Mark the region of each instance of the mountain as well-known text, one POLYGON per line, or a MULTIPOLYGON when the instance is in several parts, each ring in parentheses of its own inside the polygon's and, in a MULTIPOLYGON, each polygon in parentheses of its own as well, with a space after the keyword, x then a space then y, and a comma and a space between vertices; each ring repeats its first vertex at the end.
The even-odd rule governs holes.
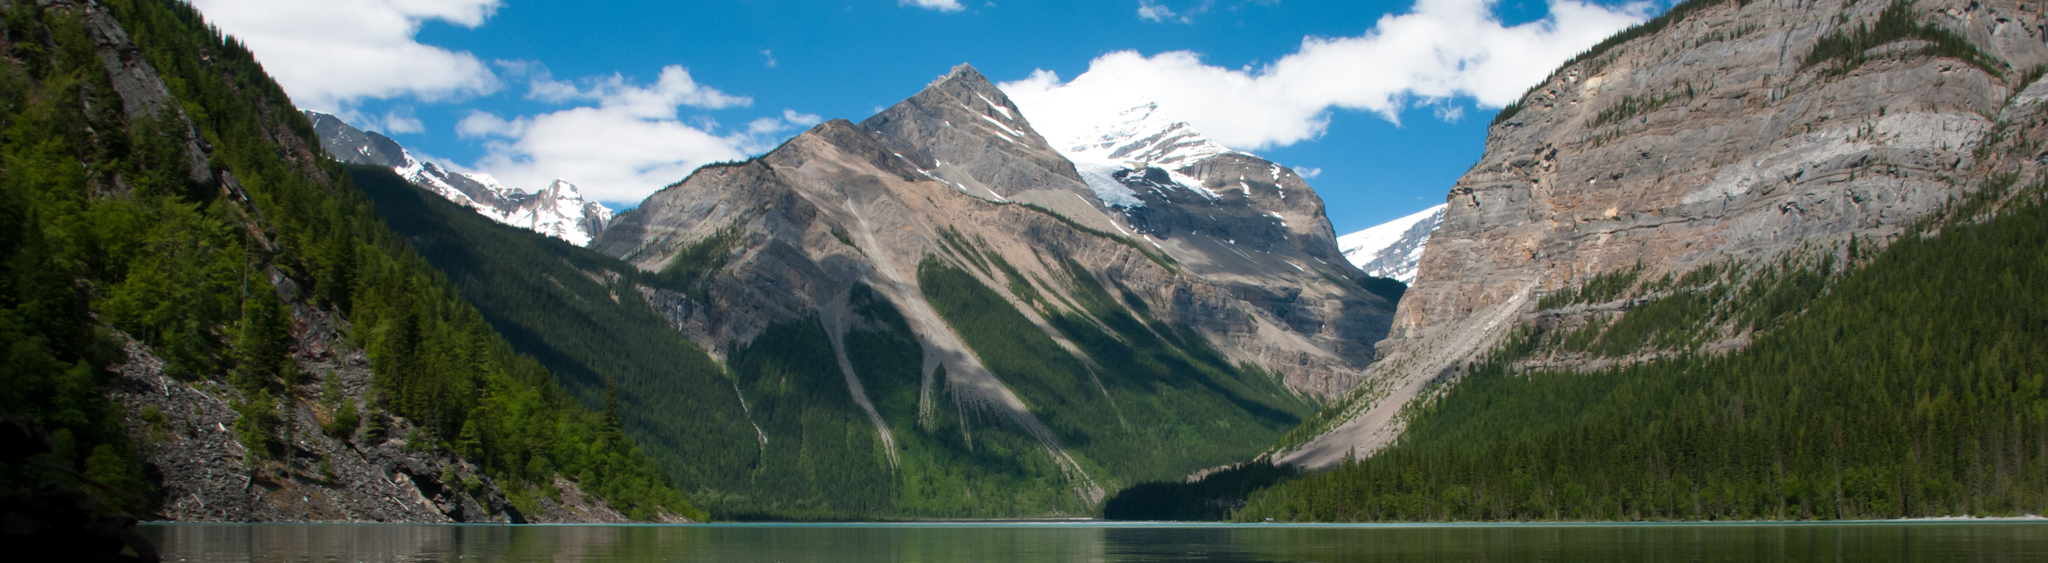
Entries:
POLYGON ((588 201, 573 184, 558 179, 545 188, 531 193, 504 186, 486 173, 455 173, 433 163, 419 160, 398 143, 376 132, 365 132, 332 115, 306 110, 305 114, 313 123, 324 150, 345 162, 389 167, 414 184, 498 222, 564 240, 579 246, 586 245, 609 225, 614 215, 610 209, 595 201, 588 201))
MULTIPOLYGON (((59 523, 34 506, 56 500, 176 521, 609 522, 703 518, 619 426, 618 402, 578 403, 540 362, 519 352, 400 236, 388 229, 342 163, 322 153, 312 125, 242 44, 223 36, 186 3, 163 0, 54 0, 1 6, 0 115, 11 139, 0 151, 0 326, 0 415, 9 436, 0 473, 0 501, 13 528, 42 534, 59 523)), ((357 156, 389 155, 389 145, 377 142, 357 156)))
MULTIPOLYGON (((1360 388, 1380 391, 1348 397, 1283 441, 1278 461, 1323 468, 1405 441, 1404 429, 1431 405, 1462 396, 1462 380, 1507 372, 1557 394, 1567 380, 1535 377, 1530 373, 1588 374, 1578 381, 1630 382, 1614 372, 1701 382, 1699 404, 1744 404, 1736 389, 1791 389, 1778 379, 1749 384, 1693 362, 1733 354, 1729 362, 1769 361, 1769 374, 1813 374, 1815 387, 1857 381, 1814 355, 1794 363, 1749 347, 1797 342, 1819 352, 1835 345, 1775 332, 1850 326, 1798 320, 1810 306, 1820 310, 1846 273, 1897 241, 1948 235, 1954 221, 1981 222, 2017 205, 2011 198, 2038 179, 2042 158, 2024 135, 2038 132, 2038 107, 2022 94, 2048 70, 2041 14, 2012 1, 1824 2, 1793 7, 1776 3, 1694 0, 1597 46, 1563 66, 1495 118, 1482 159, 1449 192, 1441 226, 1433 233, 1378 361, 1360 388)), ((1900 400, 1932 387, 1969 386, 1946 378, 1968 370, 1961 361, 1903 371, 1915 377, 1936 377, 1921 387, 1897 387, 1894 379, 1864 379, 1858 392, 1900 400)), ((1870 440, 1908 440, 1882 414, 1833 425, 1867 425, 1870 440)), ((1890 342, 1946 338, 1937 330, 1885 326, 1897 332, 1857 335, 1890 342)), ((1822 431, 1817 418, 1757 424, 1785 430, 1769 440, 1822 431)), ((1585 423, 1637 429, 1642 419, 1618 416, 1585 423)), ((1829 303, 1840 319, 1878 309, 1829 303)), ((1634 454, 1650 460, 1674 451, 1659 444, 1634 454)), ((1550 398, 1544 409, 1595 408, 1550 398)), ((1664 395, 1632 395, 1642 404, 1663 404, 1664 395)), ((1797 395, 1822 410, 1827 395, 1797 395)), ((1503 432, 1459 436, 1468 445, 1503 432)), ((1505 424, 1537 431, 1533 418, 1505 424)), ((1895 268, 1889 275, 1943 275, 1895 268)), ((1951 342, 1970 350, 1997 342, 1951 342)), ((1566 426, 1558 432, 1594 432, 1590 426, 1566 426)), ((1708 426, 1712 414, 1683 423, 1708 426)), ((1869 296, 1871 304, 1904 296, 1869 296)), ((1745 480, 1729 486, 1770 488, 1745 480)))
POLYGON ((1394 279, 1405 284, 1413 284, 1416 278, 1416 270, 1430 235, 1441 224, 1446 206, 1441 204, 1402 218, 1339 237, 1338 244, 1347 260, 1370 276, 1394 279))
MULTIPOLYGON (((1164 251, 1196 275, 1276 314, 1293 330, 1356 367, 1371 362, 1372 344, 1382 338, 1387 321, 1378 312, 1391 305, 1383 295, 1355 290, 1366 275, 1343 258, 1320 197, 1291 169, 1211 141, 1187 123, 1166 117, 1157 104, 1147 102, 1120 112, 1121 119, 1052 145, 1070 161, 1116 223, 1164 251)), ((1342 393, 1356 384, 1355 373, 1345 372, 1332 379, 1289 384, 1323 398, 1342 393)))
MULTIPOLYGON (((708 166, 651 196, 588 246, 635 267, 615 299, 643 298, 691 343, 723 367, 747 438, 690 464, 731 466, 689 483, 713 511, 782 515, 1031 516, 1090 514, 1107 493, 1140 481, 1170 480, 1253 455, 1309 412, 1318 398, 1343 393, 1372 358, 1367 342, 1384 331, 1392 304, 1355 284, 1361 273, 1343 261, 1314 190, 1281 166, 1219 147, 1203 158, 1108 170, 1109 187, 1037 133, 1019 109, 979 72, 963 64, 915 95, 862 122, 828 121, 749 161, 708 166)), ((622 397, 653 393, 655 384, 620 381, 622 397)), ((709 419, 720 414, 674 411, 659 414, 672 420, 709 419)))

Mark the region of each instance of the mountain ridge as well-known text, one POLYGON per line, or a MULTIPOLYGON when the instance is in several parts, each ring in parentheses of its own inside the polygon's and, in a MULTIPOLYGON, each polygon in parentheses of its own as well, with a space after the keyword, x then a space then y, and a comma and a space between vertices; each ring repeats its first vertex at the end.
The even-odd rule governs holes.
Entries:
MULTIPOLYGON (((1092 512, 1107 492, 1137 481, 1173 478, 1250 455, 1308 411, 1308 398, 1338 393, 1371 358, 1370 348, 1345 335, 1384 329, 1390 304, 1356 285, 1357 271, 1342 261, 1324 218, 1279 221, 1262 205, 1286 203, 1285 213, 1320 215, 1320 201, 1300 179, 1268 162, 1231 152, 1187 168, 1197 187, 1220 194, 1213 200, 1177 183, 1177 196, 1145 204, 1155 214, 1187 204, 1258 221, 1260 232, 1206 219, 1148 233, 1122 207, 1103 201, 1073 166, 986 77, 964 64, 918 93, 860 123, 827 120, 756 159, 705 167, 651 196, 589 247, 633 264, 656 282, 638 289, 684 336, 739 373, 736 387, 762 437, 759 459, 783 459, 792 448, 869 456, 843 477, 880 486, 910 473, 984 471, 984 462, 956 456, 999 451, 1045 483, 1016 508, 1033 515, 1092 512), (785 421, 799 412, 832 412, 831 433, 858 436, 848 450, 809 442, 785 421), (766 376, 808 380, 801 403, 766 376), (766 362, 762 349, 774 349, 811 367, 766 362), (890 350, 896 366, 876 365, 874 354, 890 350)), ((905 484, 892 496, 866 496, 869 510, 971 510, 905 484)), ((775 477, 791 495, 818 494, 843 510, 854 497, 825 494, 816 478, 775 477)), ((1016 478, 988 476, 972 488, 1011 487, 1016 478)))
POLYGON ((615 213, 600 203, 587 200, 573 184, 558 178, 544 188, 531 192, 505 186, 488 174, 454 172, 434 163, 418 159, 405 147, 380 133, 363 131, 330 114, 305 110, 325 150, 345 162, 387 167, 414 184, 498 222, 567 241, 578 246, 586 246, 609 225, 615 213))

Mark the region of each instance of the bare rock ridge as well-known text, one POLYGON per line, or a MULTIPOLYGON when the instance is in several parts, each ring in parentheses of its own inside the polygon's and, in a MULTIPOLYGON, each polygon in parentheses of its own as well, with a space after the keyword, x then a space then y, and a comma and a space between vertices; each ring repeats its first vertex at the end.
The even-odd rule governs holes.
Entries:
POLYGON ((586 245, 609 225, 614 215, 610 209, 595 201, 587 200, 575 186, 558 179, 545 188, 532 192, 505 187, 489 175, 456 173, 431 162, 419 160, 397 142, 379 133, 363 131, 332 115, 307 110, 305 114, 311 119, 325 151, 344 162, 389 167, 412 183, 498 222, 536 232, 581 246, 586 245))
POLYGON ((1414 281, 1349 416, 1331 432, 1277 459, 1312 467, 1334 464, 1350 451, 1368 456, 1400 435, 1399 411, 1432 381, 1456 378, 1455 368, 1497 343, 1546 292, 1574 287, 1601 273, 1641 264, 1650 278, 1722 261, 1769 259, 1806 246, 1818 248, 1855 238, 1881 243, 1966 189, 1993 167, 1976 154, 2026 84, 2015 83, 2048 60, 2048 21, 2037 2, 1929 0, 1908 4, 1836 0, 1724 2, 1696 0, 1676 8, 1649 32, 1589 53, 1559 69, 1503 114, 1490 131, 1485 156, 1450 189, 1440 228, 1430 237, 1414 281), (1898 37, 1859 53, 1809 55, 1824 38, 1843 35, 1887 17, 1910 17, 1966 40, 1983 58, 1932 55, 1933 38, 1898 37))

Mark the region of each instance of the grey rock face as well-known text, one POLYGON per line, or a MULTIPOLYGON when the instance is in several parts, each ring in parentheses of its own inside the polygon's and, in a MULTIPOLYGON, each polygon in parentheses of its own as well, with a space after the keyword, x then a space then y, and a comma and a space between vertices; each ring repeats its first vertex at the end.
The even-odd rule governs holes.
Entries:
POLYGON ((105 7, 88 0, 51 0, 43 3, 47 9, 68 10, 80 17, 95 45, 95 53, 101 60, 116 93, 122 101, 124 115, 131 121, 154 118, 169 111, 168 119, 182 129, 187 143, 188 175, 195 184, 213 184, 216 180, 203 155, 210 149, 186 118, 182 107, 175 100, 167 87, 125 30, 105 7))
POLYGON ((409 156, 403 146, 380 133, 363 131, 347 123, 336 116, 314 111, 304 111, 305 115, 310 119, 326 153, 344 162, 395 168, 409 166, 409 156))
MULTIPOLYGON (((1130 190, 1141 204, 1111 208, 1134 232, 1159 245, 1193 273, 1225 289, 1351 365, 1361 367, 1373 361, 1372 343, 1383 338, 1391 317, 1392 304, 1355 286, 1362 273, 1342 258, 1319 196, 1293 171, 1252 155, 1233 152, 1194 159, 1173 171, 1149 166, 1113 171, 1115 179, 1130 190)), ((1315 384, 1313 393, 1324 395, 1346 392, 1357 380, 1349 375, 1315 384)))
MULTIPOLYGON (((1961 60, 1918 55, 1915 41, 1877 47, 1873 59, 1842 75, 1802 64, 1819 38, 1872 21, 1891 3, 1826 1, 1725 3, 1696 11, 1662 29, 1560 69, 1520 101, 1520 111, 1491 128, 1485 155, 1450 191, 1443 222, 1431 239, 1383 349, 1391 354, 1366 378, 1382 399, 1364 402, 1353 421, 1286 459, 1314 467, 1333 463, 1353 448, 1366 455, 1399 436, 1395 413, 1426 383, 1493 344, 1541 292, 1573 287, 1600 273, 1641 263, 1651 277, 1723 260, 1768 258, 1808 244, 1828 244, 1856 237, 1883 242, 1960 191, 1980 164, 1974 153, 2019 85, 2009 82, 2019 71, 1990 73, 1961 60)), ((1955 31, 2014 70, 2048 63, 2044 15, 2031 2, 1946 0, 1915 3, 1921 21, 1955 31)))
MULTIPOLYGON (((952 169, 965 176, 961 181, 970 180, 992 191, 999 198, 1012 198, 1028 190, 1061 189, 1092 198, 1071 162, 1065 159, 1032 128, 1009 98, 972 67, 963 64, 919 93, 860 123, 860 127, 922 170, 952 169)), ((969 189, 970 195, 985 196, 969 189)))

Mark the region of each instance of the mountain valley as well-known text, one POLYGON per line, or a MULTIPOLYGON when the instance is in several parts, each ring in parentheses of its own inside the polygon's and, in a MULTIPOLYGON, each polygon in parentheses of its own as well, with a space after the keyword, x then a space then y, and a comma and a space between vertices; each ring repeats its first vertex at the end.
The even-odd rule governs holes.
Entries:
POLYGON ((1070 138, 1047 138, 998 84, 965 63, 863 120, 825 119, 752 158, 703 165, 618 214, 563 179, 531 192, 421 157, 389 137, 292 104, 247 50, 182 3, 158 0, 8 1, 0 44, 0 373, 8 448, 0 494, 75 486, 124 511, 177 521, 617 522, 1108 518, 1306 521, 1859 519, 2038 514, 2048 509, 2048 276, 2039 250, 2048 246, 2048 19, 2034 1, 1689 0, 1576 56, 1493 118, 1482 157, 1432 207, 1340 237, 1321 195, 1294 169, 1216 142, 1150 101, 1070 138))

